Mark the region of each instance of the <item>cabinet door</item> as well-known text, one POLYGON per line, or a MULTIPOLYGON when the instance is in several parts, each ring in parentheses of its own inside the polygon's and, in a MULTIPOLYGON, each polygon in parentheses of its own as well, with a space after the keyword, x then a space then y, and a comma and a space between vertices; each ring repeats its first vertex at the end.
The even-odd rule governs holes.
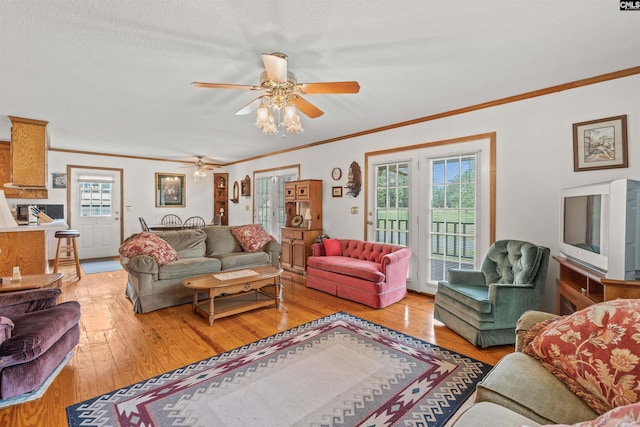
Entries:
POLYGON ((290 183, 288 182, 284 184, 284 195, 285 201, 295 201, 296 199, 296 188, 295 183, 290 183))
POLYGON ((309 184, 310 183, 306 182, 304 183, 300 183, 296 185, 296 199, 300 201, 306 200, 305 201, 310 199, 310 191, 309 184))
POLYGON ((306 270, 306 264, 307 252, 305 242, 304 240, 295 240, 292 242, 293 262, 293 268, 299 269, 303 271, 306 270))
POLYGON ((28 187, 46 187, 47 183, 46 170, 46 126, 47 122, 11 117, 12 123, 11 133, 12 137, 11 149, 12 165, 12 181, 14 185, 28 187))
POLYGON ((292 239, 282 238, 281 247, 281 255, 280 264, 284 267, 292 268, 292 239))

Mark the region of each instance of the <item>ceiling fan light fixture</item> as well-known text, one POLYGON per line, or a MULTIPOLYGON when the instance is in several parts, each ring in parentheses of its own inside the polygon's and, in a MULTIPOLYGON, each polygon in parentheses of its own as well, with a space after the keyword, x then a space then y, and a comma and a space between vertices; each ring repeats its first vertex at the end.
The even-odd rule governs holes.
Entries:
POLYGON ((205 178, 207 175, 207 170, 202 167, 198 167, 193 173, 194 182, 199 183, 201 179, 205 178))

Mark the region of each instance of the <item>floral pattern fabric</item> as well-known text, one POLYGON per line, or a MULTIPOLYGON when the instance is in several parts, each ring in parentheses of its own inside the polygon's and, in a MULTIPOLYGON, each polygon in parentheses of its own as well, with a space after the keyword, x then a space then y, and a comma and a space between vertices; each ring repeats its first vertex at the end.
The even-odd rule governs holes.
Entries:
POLYGON ((543 366, 562 381, 597 413, 602 414, 616 407, 638 402, 640 390, 640 299, 620 299, 596 304, 567 316, 552 321, 542 322, 534 327, 526 338, 524 353, 540 361, 543 366))
POLYGON ((244 251, 249 252, 257 252, 263 250, 266 245, 275 238, 266 232, 261 224, 249 224, 247 225, 235 227, 231 229, 231 233, 236 239, 244 251))
POLYGON ((126 242, 119 248, 119 252, 122 256, 130 258, 139 255, 146 255, 152 257, 160 267, 178 259, 177 251, 166 241, 155 234, 150 232, 143 232, 126 242))

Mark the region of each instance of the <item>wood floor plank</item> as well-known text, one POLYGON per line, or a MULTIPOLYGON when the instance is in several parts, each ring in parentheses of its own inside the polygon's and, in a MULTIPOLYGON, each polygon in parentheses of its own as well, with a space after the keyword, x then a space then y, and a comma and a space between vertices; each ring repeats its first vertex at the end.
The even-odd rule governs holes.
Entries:
POLYGON ((16 427, 39 426, 67 426, 66 407, 79 402, 247 344, 339 311, 346 312, 494 365, 501 357, 513 350, 512 346, 503 346, 480 350, 433 319, 433 297, 411 293, 402 301, 384 309, 377 310, 305 287, 303 276, 285 273, 283 277, 282 302, 279 308, 265 308, 219 319, 211 326, 202 318, 193 313, 190 303, 145 314, 134 314, 124 292, 127 280, 126 271, 113 272, 84 275, 81 280, 67 279, 63 280, 61 301, 78 300, 82 308, 80 343, 76 348, 70 361, 56 378, 43 397, 35 401, 0 409, 0 425, 16 427))

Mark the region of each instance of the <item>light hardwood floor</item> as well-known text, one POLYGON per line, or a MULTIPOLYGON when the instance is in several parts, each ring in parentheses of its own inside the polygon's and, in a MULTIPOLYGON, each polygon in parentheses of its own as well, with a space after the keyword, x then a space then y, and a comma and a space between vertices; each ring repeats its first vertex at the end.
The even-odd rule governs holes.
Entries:
POLYGON ((483 350, 475 347, 433 319, 433 298, 412 293, 402 301, 384 309, 377 310, 306 288, 303 276, 287 274, 283 275, 282 303, 279 308, 267 308, 219 319, 211 326, 192 312, 190 304, 165 309, 141 315, 133 313, 131 304, 124 294, 127 277, 124 271, 86 275, 79 281, 64 281, 62 300, 76 300, 81 303, 82 309, 80 342, 68 364, 56 378, 43 397, 35 401, 0 409, 0 426, 24 427, 31 426, 68 426, 65 407, 79 402, 232 349, 338 311, 343 311, 461 353, 493 365, 504 355, 513 351, 513 346, 501 346, 483 350))

